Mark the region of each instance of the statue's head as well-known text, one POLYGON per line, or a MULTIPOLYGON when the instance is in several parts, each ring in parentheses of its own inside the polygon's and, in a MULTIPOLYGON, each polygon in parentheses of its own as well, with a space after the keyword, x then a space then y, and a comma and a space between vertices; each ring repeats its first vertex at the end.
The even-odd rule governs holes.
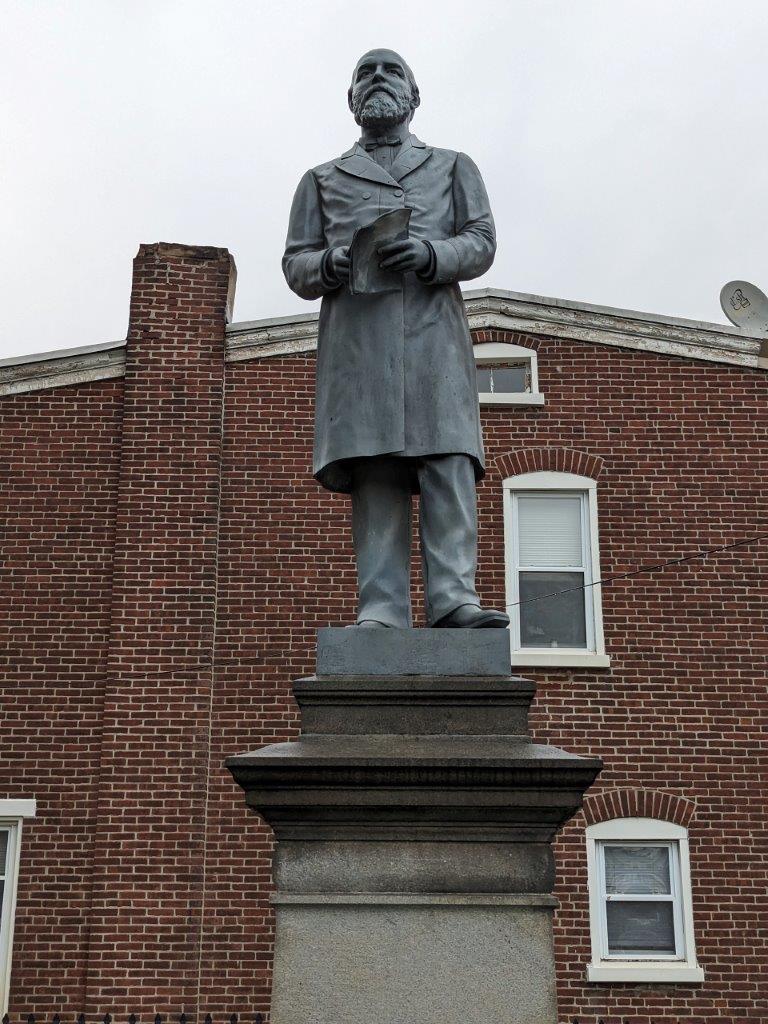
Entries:
POLYGON ((356 122, 363 127, 384 129, 411 119, 416 108, 420 104, 419 92, 412 71, 404 59, 394 51, 386 49, 374 49, 363 55, 355 66, 348 95, 348 102, 356 122))

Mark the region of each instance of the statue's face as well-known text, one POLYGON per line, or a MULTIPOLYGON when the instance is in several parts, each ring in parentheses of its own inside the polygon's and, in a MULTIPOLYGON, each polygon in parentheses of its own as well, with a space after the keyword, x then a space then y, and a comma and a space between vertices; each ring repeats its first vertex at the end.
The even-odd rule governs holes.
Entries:
POLYGON ((400 56, 390 49, 372 50, 363 56, 356 66, 349 94, 349 103, 357 123, 365 127, 384 128, 408 120, 415 105, 406 65, 400 56))

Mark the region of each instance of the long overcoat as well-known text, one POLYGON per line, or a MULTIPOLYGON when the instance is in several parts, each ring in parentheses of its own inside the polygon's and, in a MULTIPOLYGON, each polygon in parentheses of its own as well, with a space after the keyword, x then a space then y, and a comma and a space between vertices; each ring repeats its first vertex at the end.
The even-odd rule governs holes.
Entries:
POLYGON ((476 165, 463 153, 429 147, 411 135, 404 143, 389 172, 376 163, 358 143, 337 159, 308 171, 301 180, 292 205, 283 269, 290 288, 306 300, 322 297, 318 337, 314 461, 314 475, 328 490, 350 490, 349 460, 385 454, 412 456, 465 453, 473 459, 477 480, 485 473, 472 343, 458 282, 478 277, 491 266, 495 252, 495 231, 486 190, 476 165), (372 223, 379 215, 403 207, 411 208, 410 237, 430 242, 434 255, 428 280, 411 272, 403 274, 401 290, 380 294, 354 294, 330 278, 323 260, 331 247, 350 245, 356 228, 372 223))

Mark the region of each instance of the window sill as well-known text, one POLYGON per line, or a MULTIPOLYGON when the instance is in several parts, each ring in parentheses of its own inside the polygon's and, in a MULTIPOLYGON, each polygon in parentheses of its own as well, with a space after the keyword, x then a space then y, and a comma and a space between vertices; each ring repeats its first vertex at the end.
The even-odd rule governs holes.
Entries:
POLYGON ((498 393, 480 392, 478 395, 480 405, 517 406, 543 406, 545 403, 545 398, 543 394, 538 392, 510 393, 498 393))
POLYGON ((610 659, 608 655, 591 652, 543 649, 541 650, 516 650, 511 653, 511 666, 581 668, 610 668, 610 659))
POLYGON ((587 982, 652 982, 661 984, 674 982, 681 983, 699 983, 704 981, 704 973, 702 968, 691 964, 660 962, 650 962, 642 965, 636 962, 630 963, 603 963, 598 965, 590 964, 587 968, 587 982))

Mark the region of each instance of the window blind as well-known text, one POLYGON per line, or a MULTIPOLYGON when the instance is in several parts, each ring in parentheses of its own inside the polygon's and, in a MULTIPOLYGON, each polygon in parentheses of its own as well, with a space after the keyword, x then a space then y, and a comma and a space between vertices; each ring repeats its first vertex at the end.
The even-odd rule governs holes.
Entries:
POLYGON ((519 555, 521 566, 568 566, 581 567, 583 563, 583 552, 581 518, 581 500, 579 496, 534 495, 526 496, 518 497, 519 555))
POLYGON ((605 846, 605 873, 606 893, 611 894, 671 894, 668 847, 640 846, 609 846, 605 846))

